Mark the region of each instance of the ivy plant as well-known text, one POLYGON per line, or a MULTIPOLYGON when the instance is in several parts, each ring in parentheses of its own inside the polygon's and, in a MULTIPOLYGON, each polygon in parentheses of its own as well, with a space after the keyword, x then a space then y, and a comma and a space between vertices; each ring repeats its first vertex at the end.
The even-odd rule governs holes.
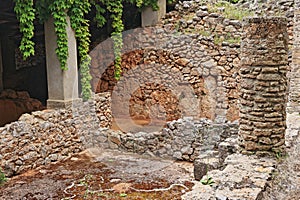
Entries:
POLYGON ((33 6, 33 0, 15 0, 16 6, 15 4, 14 10, 18 19, 20 23, 20 31, 23 35, 20 45, 19 49, 23 55, 24 60, 34 54, 34 45, 35 45, 32 39, 34 35, 34 28, 35 10, 33 6))
POLYGON ((119 79, 121 75, 121 52, 123 44, 122 35, 124 28, 122 19, 123 11, 123 3, 126 2, 133 3, 139 8, 150 6, 155 10, 159 9, 158 7, 157 0, 84 0, 40 0, 36 1, 32 0, 15 0, 15 5, 14 9, 20 24, 20 31, 22 34, 21 42, 19 47, 24 59, 25 59, 34 54, 34 43, 32 39, 34 35, 34 22, 37 17, 42 24, 51 17, 54 19, 54 25, 57 38, 57 46, 56 53, 59 60, 62 70, 67 70, 68 48, 68 38, 66 30, 69 20, 71 26, 75 33, 78 44, 78 51, 80 59, 80 70, 82 89, 82 97, 85 101, 91 97, 91 87, 90 83, 91 79, 89 68, 91 60, 90 56, 88 55, 90 43, 89 21, 86 17, 86 14, 90 12, 93 5, 96 11, 95 19, 96 19, 98 27, 103 27, 105 25, 106 21, 104 14, 108 12, 112 21, 112 25, 113 31, 111 35, 114 43, 115 67, 115 78, 119 79))

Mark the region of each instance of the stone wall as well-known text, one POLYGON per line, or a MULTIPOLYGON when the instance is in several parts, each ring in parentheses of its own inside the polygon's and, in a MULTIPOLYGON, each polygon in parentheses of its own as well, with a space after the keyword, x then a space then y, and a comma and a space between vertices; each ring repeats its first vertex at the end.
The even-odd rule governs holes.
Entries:
POLYGON ((67 110, 63 109, 59 110, 45 110, 22 115, 19 120, 0 128, 0 167, 4 170, 5 174, 9 176, 20 173, 38 166, 61 160, 66 157, 74 153, 79 152, 85 149, 89 146, 89 136, 97 134, 99 127, 108 127, 111 122, 111 115, 109 94, 104 94, 102 95, 97 95, 93 100, 84 103, 80 102, 74 102, 72 109, 67 110))
POLYGON ((198 120, 188 117, 172 121, 167 123, 165 128, 160 131, 152 132, 139 132, 125 133, 118 131, 109 130, 100 132, 99 134, 94 136, 93 140, 91 140, 92 146, 99 146, 103 148, 115 149, 147 155, 180 160, 193 161, 201 154, 205 154, 208 152, 215 151, 218 147, 220 143, 231 137, 237 137, 238 127, 238 123, 228 123, 218 124, 206 119, 198 120))
MULTIPOLYGON (((240 77, 238 73, 239 69, 240 55, 240 41, 242 33, 242 24, 240 20, 227 18, 223 7, 218 5, 218 9, 212 7, 212 1, 185 1, 179 2, 176 6, 176 11, 168 12, 162 23, 152 28, 137 29, 126 31, 123 35, 124 39, 123 58, 122 67, 124 76, 131 70, 139 67, 147 62, 159 64, 158 68, 153 67, 148 69, 149 74, 158 69, 163 71, 172 68, 176 71, 180 72, 181 76, 191 85, 198 81, 201 92, 201 95, 197 95, 199 102, 202 106, 199 110, 199 116, 208 118, 213 120, 218 119, 233 121, 239 118, 238 97, 238 84, 240 77), (178 59, 182 61, 181 67, 176 66, 178 59)), ((95 92, 112 91, 117 83, 114 79, 113 66, 114 59, 112 41, 109 39, 95 47, 91 53, 92 61, 92 65, 93 87, 95 92)), ((288 25, 289 45, 293 44, 293 17, 294 11, 292 6, 295 1, 289 0, 277 2, 278 1, 269 0, 259 4, 249 1, 234 5, 243 11, 248 10, 250 15, 285 15, 288 19, 288 25)), ((136 96, 137 92, 132 95, 130 105, 132 117, 136 117, 147 118, 151 109, 144 102, 156 101, 152 94, 155 90, 151 90, 141 102, 140 96, 136 96)), ((171 107, 176 107, 177 112, 172 114, 167 115, 166 119, 176 119, 182 115, 182 110, 176 104, 175 100, 171 107)), ((156 88, 155 91, 162 92, 165 86, 161 88, 156 88)), ((156 78, 153 73, 149 81, 156 78)), ((180 97, 176 95, 175 96, 179 102, 180 97)), ((163 102, 162 97, 157 102, 163 102)), ((146 86, 141 86, 140 90, 146 86)))
MULTIPOLYGON (((203 108, 199 108, 199 117, 205 117, 214 120, 218 115, 231 121, 238 119, 238 110, 234 102, 237 100, 237 85, 235 81, 236 73, 239 61, 238 52, 235 45, 231 46, 219 47, 214 44, 212 39, 206 38, 200 35, 192 34, 175 34, 177 31, 166 28, 146 28, 144 29, 137 29, 124 34, 124 42, 125 46, 122 67, 124 76, 131 70, 142 65, 148 65, 149 82, 159 79, 157 71, 167 74, 174 73, 178 73, 183 82, 188 83, 194 90, 195 95, 197 95, 200 104, 203 108), (136 56, 132 56, 133 52, 137 52, 136 56), (227 60, 233 61, 231 64, 227 60), (150 66, 156 64, 156 67, 150 66), (225 81, 223 77, 227 77, 225 81), (231 78, 230 82, 227 80, 231 78), (236 68, 236 70, 231 69, 236 68)), ((111 49, 110 40, 98 45, 91 53, 92 61, 93 88, 97 91, 112 91, 116 83, 113 76, 113 60, 109 53, 111 49)), ((176 119, 181 113, 175 113, 169 118, 176 119)), ((133 96, 133 101, 138 102, 138 96, 133 96)), ((142 77, 142 76, 137 76, 137 84, 142 77)), ((161 88, 157 91, 162 91, 165 89, 161 88)), ((175 94, 178 100, 181 98, 175 94)), ((163 81, 168 77, 163 77, 163 81)), ((174 81, 178 82, 179 78, 174 81)), ((169 78, 168 81, 173 81, 169 78)))
POLYGON ((244 19, 241 53, 241 65, 240 74, 241 78, 240 101, 240 121, 239 134, 241 138, 241 146, 250 151, 264 151, 273 150, 285 144, 284 138, 286 125, 286 113, 287 87, 288 55, 288 49, 287 24, 286 19, 277 17, 269 18, 263 18, 255 17, 244 19))
POLYGON ((99 96, 99 94, 94 96, 95 106, 95 111, 100 124, 100 127, 105 128, 109 128, 112 126, 112 122, 111 103, 111 97, 110 93, 101 93, 99 96))
POLYGON ((110 94, 106 93, 101 95, 95 95, 93 100, 86 102, 74 102, 73 107, 68 110, 64 109, 56 110, 44 110, 22 115, 19 120, 0 128, 0 166, 8 177, 39 166, 62 160, 71 155, 91 147, 98 147, 106 149, 118 149, 124 151, 133 152, 150 156, 158 156, 170 159, 193 161, 196 157, 209 151, 213 151, 218 148, 218 144, 223 141, 232 136, 237 138, 238 125, 229 123, 220 124, 214 123, 209 120, 194 120, 188 117, 167 123, 166 127, 159 131, 147 133, 141 132, 124 133, 120 131, 114 131, 108 128, 111 122, 110 99, 110 94))

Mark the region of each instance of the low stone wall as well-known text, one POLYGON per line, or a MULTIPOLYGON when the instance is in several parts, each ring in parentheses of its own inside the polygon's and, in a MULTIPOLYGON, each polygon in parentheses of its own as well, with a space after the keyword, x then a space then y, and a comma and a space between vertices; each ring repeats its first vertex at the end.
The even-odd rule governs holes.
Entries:
POLYGON ((96 95, 94 99, 88 102, 74 102, 72 109, 67 110, 63 109, 57 110, 47 110, 34 112, 31 114, 25 114, 21 116, 19 120, 0 128, 0 166, 8 177, 36 167, 42 165, 61 160, 66 157, 74 153, 79 152, 88 147, 88 135, 95 135, 100 127, 108 128, 111 124, 110 95, 106 93, 104 94, 96 95))
POLYGON ((98 146, 104 148, 115 149, 153 156, 157 156, 165 158, 190 161, 194 161, 200 154, 204 154, 208 151, 213 151, 218 149, 219 144, 235 134, 237 137, 238 127, 237 123, 230 123, 218 124, 206 119, 194 120, 192 118, 184 117, 186 118, 176 120, 168 123, 160 132, 154 132, 148 133, 144 132, 130 133, 124 133, 120 131, 107 130, 97 133, 90 142, 94 146, 98 146))
POLYGON ((49 110, 39 111, 30 114, 25 114, 17 121, 0 128, 0 166, 8 177, 39 166, 62 160, 66 157, 90 147, 98 147, 106 149, 119 149, 119 150, 172 159, 192 161, 201 154, 218 148, 218 144, 233 135, 237 136, 238 126, 236 123, 218 124, 206 119, 194 120, 188 117, 167 123, 166 127, 159 132, 150 132, 124 133, 120 131, 115 131, 108 129, 111 122, 110 101, 110 96, 107 92, 106 94, 96 95, 93 100, 86 102, 74 102, 72 109, 49 110))

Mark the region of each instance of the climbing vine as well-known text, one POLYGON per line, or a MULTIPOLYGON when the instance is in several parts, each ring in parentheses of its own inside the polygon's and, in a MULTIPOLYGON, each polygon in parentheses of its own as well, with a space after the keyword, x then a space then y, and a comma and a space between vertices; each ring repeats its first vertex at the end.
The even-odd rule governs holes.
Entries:
POLYGON ((32 40, 32 39, 34 35, 34 28, 35 10, 33 7, 33 0, 15 0, 16 4, 14 8, 14 10, 20 23, 20 31, 23 35, 19 48, 23 55, 24 60, 34 54, 34 47, 35 43, 32 40))
POLYGON ((61 69, 63 70, 67 70, 67 66, 66 65, 68 57, 68 42, 67 38, 68 38, 66 30, 67 24, 67 16, 66 9, 67 11, 70 7, 70 1, 60 0, 55 0, 49 7, 49 9, 52 14, 54 21, 54 25, 57 38, 57 44, 56 53, 61 65, 61 69))
POLYGON ((112 20, 112 26, 113 30, 112 37, 114 45, 115 65, 115 77, 118 81, 121 75, 121 51, 123 46, 122 33, 124 29, 124 27, 122 19, 123 9, 122 0, 108 1, 110 0, 102 0, 102 3, 105 3, 107 10, 111 13, 110 17, 112 20))
POLYGON ((80 70, 82 90, 82 96, 85 101, 91 97, 91 87, 90 83, 91 79, 89 68, 91 60, 90 56, 88 55, 90 43, 89 20, 86 19, 86 14, 90 12, 92 6, 94 6, 96 10, 95 18, 97 22, 98 27, 103 27, 106 22, 105 13, 109 13, 112 20, 112 25, 113 31, 111 35, 114 43, 115 67, 115 75, 116 79, 119 79, 121 75, 121 52, 123 45, 122 34, 124 27, 122 19, 123 11, 123 3, 126 2, 133 3, 139 8, 150 6, 155 10, 159 9, 157 4, 157 0, 75 0, 40 0, 36 1, 32 0, 15 0, 15 11, 20 24, 20 32, 23 34, 19 48, 25 59, 34 54, 34 43, 32 39, 34 35, 34 21, 37 15, 40 22, 43 23, 51 17, 53 17, 54 26, 57 38, 57 44, 56 53, 59 60, 62 70, 67 70, 68 48, 68 38, 66 28, 69 22, 74 31, 78 44, 78 52, 80 60, 80 70))
POLYGON ((90 11, 91 5, 89 1, 87 0, 72 0, 74 1, 72 6, 68 13, 70 17, 71 25, 75 32, 75 35, 78 41, 78 51, 80 59, 80 70, 82 90, 82 96, 84 100, 86 100, 90 98, 91 94, 91 87, 90 82, 92 78, 89 71, 89 67, 91 59, 89 55, 88 56, 90 40, 89 25, 89 21, 86 19, 84 19, 84 15, 88 13, 90 11))

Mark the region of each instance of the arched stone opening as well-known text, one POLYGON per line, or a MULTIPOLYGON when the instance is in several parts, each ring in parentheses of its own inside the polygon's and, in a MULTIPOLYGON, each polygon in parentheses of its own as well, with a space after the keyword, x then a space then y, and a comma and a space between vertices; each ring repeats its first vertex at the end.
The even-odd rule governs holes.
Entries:
MULTIPOLYGON (((128 110, 129 108, 130 117, 138 123, 146 124, 150 121, 151 110, 151 106, 157 105, 162 106, 166 121, 172 121, 188 115, 193 112, 185 110, 190 110, 195 106, 192 102, 186 102, 184 106, 180 105, 180 101, 185 97, 185 89, 173 89, 177 87, 172 81, 172 80, 183 87, 190 87, 195 98, 198 102, 198 106, 194 111, 194 117, 213 119, 215 118, 215 110, 216 103, 214 98, 210 94, 210 90, 206 87, 217 87, 211 85, 211 80, 207 80, 205 84, 205 77, 201 76, 202 70, 195 66, 186 59, 161 49, 140 49, 127 53, 122 56, 122 74, 125 79, 130 79, 135 78, 134 81, 138 83, 138 88, 135 88, 130 95, 128 110), (142 71, 136 69, 142 66, 142 71), (161 80, 161 84, 154 81, 161 80), (139 71, 139 73, 135 72, 130 71, 139 71)), ((101 77, 97 85, 93 85, 96 89, 96 93, 109 91, 123 93, 126 88, 122 87, 123 91, 115 87, 118 83, 114 77, 114 65, 110 64, 105 70, 100 77, 101 77)), ((159 120, 161 114, 156 113, 159 120)), ((97 76, 94 73, 93 77, 97 76)))
MULTIPOLYGON (((175 33, 173 29, 169 27, 149 27, 145 28, 138 28, 124 32, 123 37, 124 45, 122 51, 124 60, 135 63, 133 66, 143 64, 146 54, 152 50, 159 51, 164 51, 168 53, 173 57, 170 60, 171 64, 178 64, 179 61, 190 65, 179 70, 185 78, 190 78, 190 74, 199 74, 199 82, 189 79, 192 85, 205 88, 199 93, 201 98, 201 106, 200 110, 201 116, 207 118, 221 122, 234 121, 239 118, 239 110, 237 104, 238 100, 239 64, 239 45, 221 46, 214 44, 214 41, 195 34, 185 34, 175 33)), ((91 52, 92 61, 91 70, 93 78, 92 83, 95 92, 104 91, 108 88, 112 91, 114 81, 109 82, 107 78, 114 72, 111 66, 114 60, 113 47, 112 39, 107 39, 95 47, 91 52)), ((153 53, 151 62, 163 64, 168 63, 168 59, 164 58, 157 53, 153 53)), ((129 66, 122 69, 126 71, 129 66)))

